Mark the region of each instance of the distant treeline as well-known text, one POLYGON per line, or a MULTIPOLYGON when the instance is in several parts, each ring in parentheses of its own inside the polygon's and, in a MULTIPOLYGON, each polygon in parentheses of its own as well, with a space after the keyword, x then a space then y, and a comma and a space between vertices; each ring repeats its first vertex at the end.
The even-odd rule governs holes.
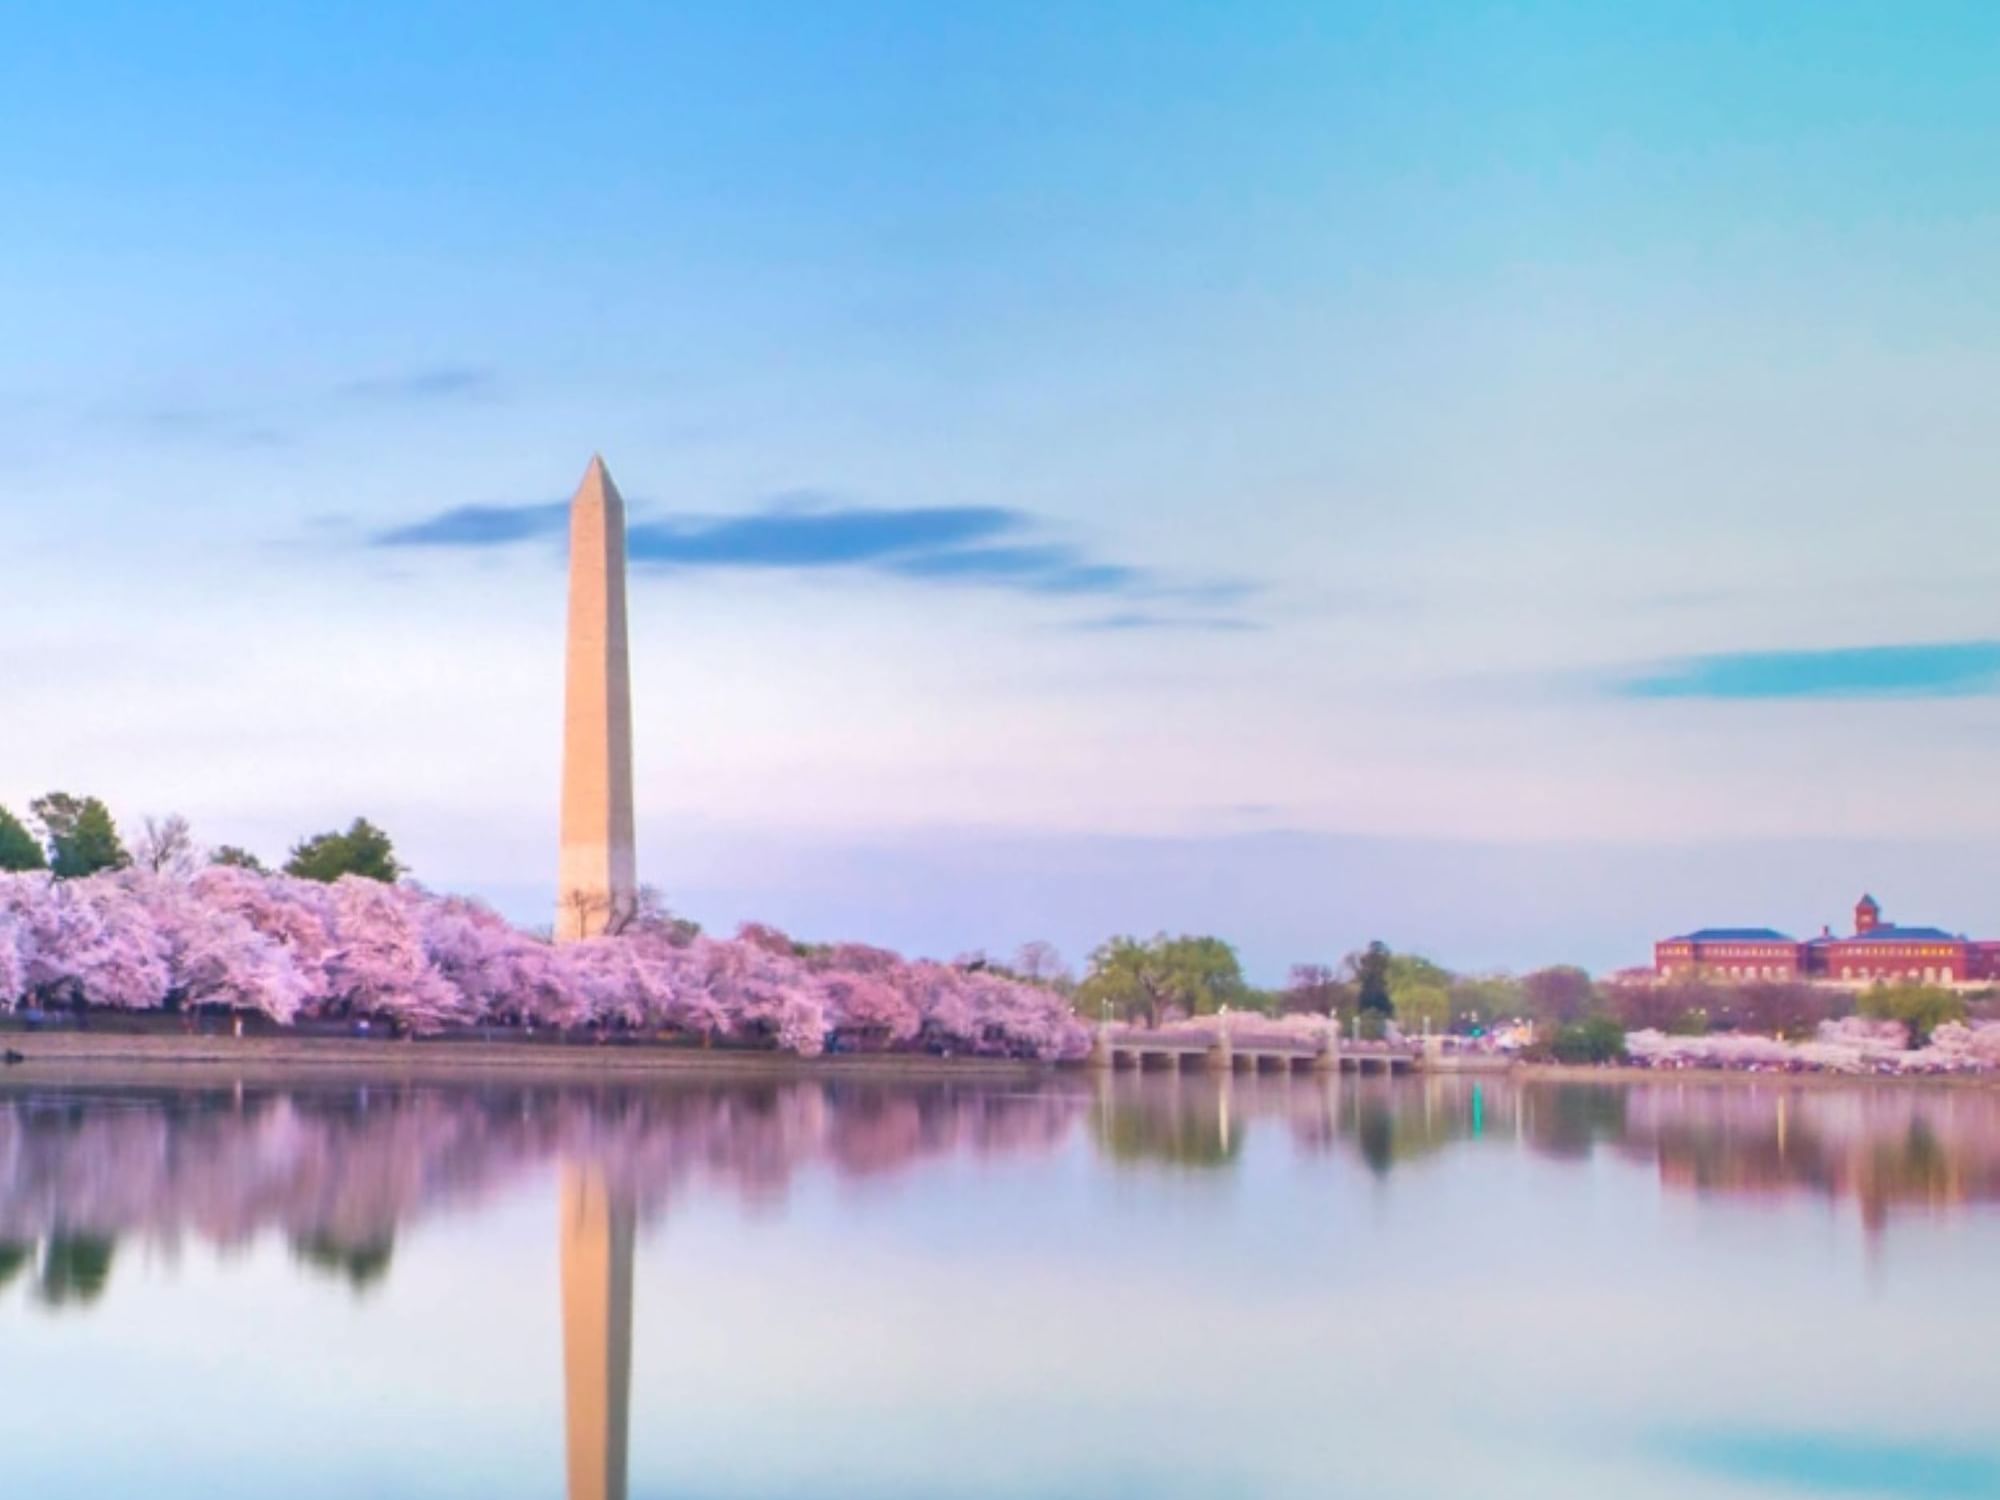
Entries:
MULTIPOLYGON (((47 870, 62 880, 136 867, 158 874, 188 877, 205 863, 267 871, 258 855, 227 844, 205 852, 197 845, 187 819, 177 814, 144 820, 141 834, 129 849, 104 801, 56 790, 29 802, 30 824, 0 804, 0 874, 47 870)), ((314 834, 295 843, 280 870, 287 875, 328 883, 350 874, 392 883, 408 871, 398 862, 389 836, 366 819, 357 817, 346 829, 314 834)))
POLYGON ((1261 990, 1245 982, 1233 948, 1216 937, 1159 937, 1148 941, 1119 937, 1099 948, 1075 993, 1086 1020, 1103 1016, 1149 1023, 1228 1008, 1283 1014, 1331 1015, 1369 1035, 1393 1022, 1406 1033, 1479 1034, 1508 1023, 1531 1022, 1543 1044, 1569 1060, 1604 1060, 1619 1053, 1623 1033, 1650 1030, 1683 1035, 1743 1032, 1795 1039, 1811 1038, 1822 1023, 1854 1015, 1902 1022, 1914 1047, 1945 1022, 2000 1018, 1996 993, 1902 983, 1857 991, 1793 981, 1737 982, 1703 977, 1599 982, 1578 966, 1556 965, 1524 974, 1459 975, 1419 955, 1395 953, 1377 941, 1335 963, 1296 965, 1285 988, 1261 990))
MULTIPOLYGON (((1047 941, 1029 942, 1008 962, 973 953, 957 960, 958 967, 1058 992, 1088 1021, 1107 1019, 1150 1024, 1227 1009, 1330 1016, 1368 1036, 1389 1028, 1469 1035, 1514 1022, 1531 1022, 1544 1042, 1580 1059, 1615 1055, 1624 1032, 1647 1030, 1686 1035, 1738 1031, 1792 1038, 1810 1037, 1821 1023, 1856 1014, 1902 1021, 1916 1045, 1946 1021, 2000 1017, 1993 994, 1903 984, 1855 993, 1801 982, 1725 982, 1701 978, 1601 983, 1578 966, 1554 965, 1523 974, 1460 974, 1420 955, 1394 952, 1377 940, 1335 962, 1297 963, 1282 988, 1251 985, 1233 945, 1217 935, 1161 935, 1114 936, 1092 952, 1079 979, 1047 941)), ((53 791, 30 802, 28 822, 0 806, 0 872, 47 871, 64 880, 133 868, 186 879, 210 865, 267 871, 259 856, 232 845, 203 851, 180 815, 146 819, 129 848, 102 800, 53 791)), ((329 884, 349 875, 393 884, 407 873, 387 832, 358 816, 346 828, 306 836, 292 846, 278 873, 329 884)), ((794 956, 815 963, 833 950, 828 944, 793 943, 794 956)), ((683 942, 700 931, 694 924, 672 919, 683 942)))

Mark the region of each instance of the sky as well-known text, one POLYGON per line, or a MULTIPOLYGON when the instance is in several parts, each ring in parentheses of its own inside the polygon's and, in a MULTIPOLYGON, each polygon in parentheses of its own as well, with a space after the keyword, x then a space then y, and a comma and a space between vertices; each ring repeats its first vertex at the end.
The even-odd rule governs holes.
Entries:
POLYGON ((1710 923, 1838 924, 1865 888, 1896 918, 2000 936, 2000 609, 2000 298, 2000 12, 1979 4, 1202 4, 320 5, 27 3, 0 18, 0 804, 59 788, 103 796, 124 824, 178 810, 203 838, 265 853, 361 813, 388 827, 418 878, 543 923, 553 903, 563 601, 561 505, 599 451, 631 503, 640 866, 673 906, 721 931, 749 918, 942 955, 1050 938, 1077 964, 1110 932, 1217 931, 1262 982, 1378 938, 1466 967, 1644 963, 1652 938, 1710 923))

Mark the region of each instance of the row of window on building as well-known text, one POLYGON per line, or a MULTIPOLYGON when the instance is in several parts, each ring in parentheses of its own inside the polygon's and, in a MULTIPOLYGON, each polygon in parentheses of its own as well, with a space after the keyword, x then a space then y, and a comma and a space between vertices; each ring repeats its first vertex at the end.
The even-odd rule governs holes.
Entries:
POLYGON ((1975 941, 1932 928, 1893 926, 1882 921, 1880 906, 1865 895, 1856 906, 1853 937, 1835 937, 1829 928, 1819 937, 1802 943, 1776 931, 1708 929, 1661 941, 1655 948, 1655 971, 1660 978, 1697 969, 1745 980, 1809 979, 1814 981, 1852 984, 1905 979, 1919 983, 1954 984, 2000 978, 2000 942, 1975 941))

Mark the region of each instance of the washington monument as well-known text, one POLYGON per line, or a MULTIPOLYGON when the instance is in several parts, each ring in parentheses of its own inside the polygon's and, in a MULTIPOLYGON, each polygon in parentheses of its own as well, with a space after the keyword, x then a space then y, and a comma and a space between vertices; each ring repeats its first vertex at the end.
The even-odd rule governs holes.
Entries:
POLYGON ((626 527, 624 502, 601 458, 593 457, 571 503, 564 754, 556 938, 560 943, 598 935, 628 922, 637 905, 629 659, 626 607, 626 527))

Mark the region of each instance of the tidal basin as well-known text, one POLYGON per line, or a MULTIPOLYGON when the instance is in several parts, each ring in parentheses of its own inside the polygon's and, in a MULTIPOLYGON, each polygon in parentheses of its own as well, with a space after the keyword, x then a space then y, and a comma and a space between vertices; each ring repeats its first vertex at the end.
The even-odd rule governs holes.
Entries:
POLYGON ((2000 1338, 2000 1091, 1934 1086, 1119 1074, 1030 1084, 849 1079, 389 1082, 360 1075, 148 1071, 0 1077, 0 1339, 13 1389, 0 1411, 6 1494, 84 1497, 851 1497, 2000 1495, 1991 1352, 2000 1338))

